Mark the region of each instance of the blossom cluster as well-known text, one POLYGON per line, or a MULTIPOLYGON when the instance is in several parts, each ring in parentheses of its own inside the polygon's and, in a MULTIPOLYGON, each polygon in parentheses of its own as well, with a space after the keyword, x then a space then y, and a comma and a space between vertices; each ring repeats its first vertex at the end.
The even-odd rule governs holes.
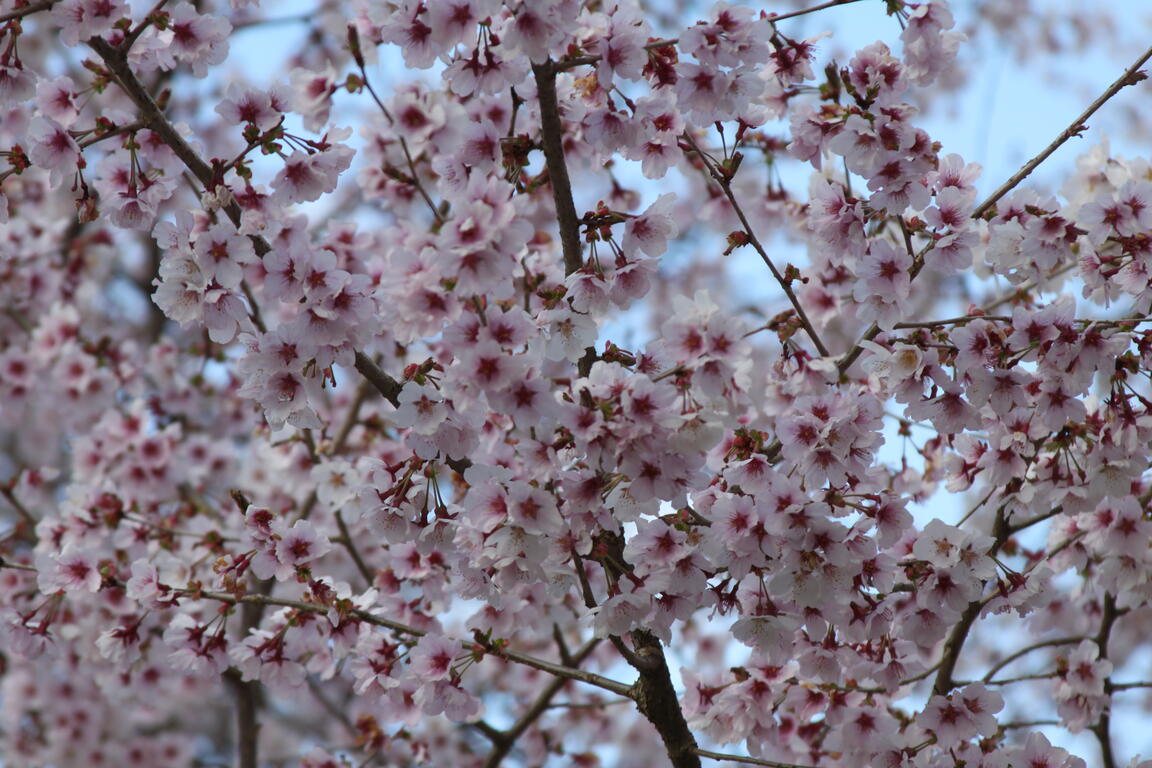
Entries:
MULTIPOLYGON (((697 765, 709 755, 828 767, 1083 766, 1041 724, 1094 735, 1105 767, 1116 768, 1111 727, 1126 690, 1152 686, 1137 676, 1152 608, 1151 454, 1152 168, 1093 148, 1055 194, 1014 181, 981 202, 982 168, 931 137, 925 115, 963 54, 963 36, 946 0, 887 1, 894 35, 827 63, 821 37, 794 37, 788 21, 842 2, 777 15, 719 1, 682 28, 669 29, 633 0, 415 0, 324 3, 307 24, 311 42, 272 85, 220 76, 245 29, 278 20, 250 3, 0 0, 0 503, 0 755, 23 766, 218 764, 235 750, 239 765, 496 765, 507 756, 523 765, 697 765), (768 286, 750 307, 725 277, 726 259, 754 253, 768 286), (378 61, 394 52, 420 76, 390 83, 378 61), (806 168, 807 193, 786 190, 775 164, 806 168), (948 285, 968 303, 946 318, 937 297, 948 285), (768 231, 793 239, 799 265, 784 262, 768 231), (224 726, 215 700, 236 710, 234 730, 224 726), (951 514, 940 498, 963 499, 967 513, 951 514)), ((1134 68, 1099 103, 1139 81, 1134 68)))

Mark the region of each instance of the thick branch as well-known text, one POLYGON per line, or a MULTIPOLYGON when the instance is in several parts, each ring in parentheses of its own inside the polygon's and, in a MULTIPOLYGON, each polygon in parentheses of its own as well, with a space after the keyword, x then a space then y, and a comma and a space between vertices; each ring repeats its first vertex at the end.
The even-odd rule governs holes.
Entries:
POLYGON ((355 366, 358 372, 390 403, 395 407, 399 407, 399 394, 403 385, 389 376, 380 369, 372 359, 362 352, 357 352, 355 358, 355 366))
POLYGON ((673 768, 700 768, 698 747, 681 709, 659 638, 647 631, 639 630, 632 633, 635 652, 645 663, 637 668, 639 678, 633 688, 633 696, 637 703, 637 708, 656 728, 664 744, 673 768))
POLYGON ((88 45, 98 54, 121 88, 140 111, 140 121, 157 134, 204 187, 212 187, 213 170, 178 133, 129 66, 126 52, 98 37, 88 40, 88 45))
POLYGON ((579 222, 574 205, 571 185, 563 149, 563 129, 560 117, 556 87, 557 69, 550 61, 540 65, 533 65, 533 72, 537 85, 541 127, 541 143, 552 188, 560 234, 566 275, 570 275, 580 270, 583 265, 582 247, 579 234, 579 222))
POLYGON ((223 672, 223 678, 233 694, 235 701, 237 768, 258 768, 258 734, 259 726, 257 716, 259 694, 255 682, 242 680, 240 672, 232 668, 223 672))
MULTIPOLYGON (((946 640, 943 653, 933 686, 933 695, 946 695, 956 685, 953 676, 959 657, 972 625, 979 616, 984 604, 982 600, 978 599, 969 603, 946 640)), ((986 554, 992 558, 1012 533, 1002 507, 996 513, 992 534, 994 542, 986 554)))
MULTIPOLYGON (((660 640, 651 631, 640 629, 630 632, 634 650, 624 656, 625 660, 636 669, 639 676, 629 695, 635 699, 637 708, 655 727, 665 747, 673 768, 700 768, 701 763, 697 752, 698 746, 682 712, 660 640)), ((601 536, 608 550, 600 562, 613 582, 624 576, 632 569, 623 554, 624 540, 621 535, 604 531, 601 536)))
MULTIPOLYGON (((235 704, 237 768, 258 768, 258 743, 259 729, 258 712, 262 699, 261 685, 258 680, 245 681, 238 668, 230 667, 221 674, 226 685, 232 692, 235 704)), ((265 605, 257 603, 250 603, 242 606, 240 611, 242 634, 246 635, 260 624, 265 605)), ((248 506, 247 500, 241 492, 236 491, 233 498, 242 509, 248 506)), ((271 590, 272 581, 265 581, 258 585, 264 595, 271 590)))

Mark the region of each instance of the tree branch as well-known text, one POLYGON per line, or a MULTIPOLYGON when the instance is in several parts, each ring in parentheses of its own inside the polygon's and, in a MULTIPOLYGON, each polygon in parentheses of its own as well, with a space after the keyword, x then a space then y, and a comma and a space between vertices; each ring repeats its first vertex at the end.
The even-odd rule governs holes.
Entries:
POLYGON ((30 530, 34 531, 39 522, 36 516, 28 510, 26 506, 19 500, 11 486, 7 483, 0 486, 0 493, 12 507, 23 521, 28 525, 30 530))
POLYGON ((343 452, 351 432, 358 422, 360 410, 366 400, 370 390, 370 383, 365 379, 357 388, 354 398, 330 448, 329 455, 335 456, 343 452))
POLYGON ((791 12, 779 14, 769 14, 768 19, 770 21, 775 22, 806 15, 838 6, 859 2, 859 0, 829 0, 829 2, 791 12))
MULTIPOLYGON (((1101 749, 1101 768, 1115 768, 1116 764, 1110 735, 1111 675, 1104 679, 1105 690, 1109 695, 1109 700, 1105 705, 1097 722, 1089 729, 1096 737, 1101 749)), ((1098 647, 1098 658, 1103 660, 1108 658, 1108 645, 1112 629, 1116 620, 1121 614, 1117 609, 1115 599, 1110 593, 1104 592, 1103 609, 1100 630, 1094 639, 1098 647)))
MULTIPOLYGON (((933 685, 933 695, 946 695, 955 685, 953 674, 965 641, 972 626, 983 608, 983 600, 977 599, 969 603, 947 638, 939 667, 933 685)), ((992 533, 994 541, 986 554, 992 558, 1011 534, 1003 507, 997 510, 992 533)))
POLYGON ((1152 48, 1149 48, 1114 82, 1096 99, 1041 152, 1030 160, 975 209, 971 218, 981 218, 1003 197, 1028 176, 1045 160, 1072 136, 1078 136, 1087 128, 1086 120, 1124 87, 1137 84, 1146 78, 1146 74, 1139 72, 1139 68, 1152 56, 1152 48))
POLYGON ((327 698, 319 682, 310 675, 306 679, 309 690, 328 714, 341 724, 351 737, 355 738, 360 735, 344 708, 327 698))
POLYGON ((739 220, 748 241, 760 256, 787 297, 795 311, 803 327, 822 357, 828 357, 830 353, 811 323, 789 281, 777 269, 756 235, 748 219, 731 188, 731 174, 720 171, 714 162, 703 152, 689 133, 685 131, 683 136, 705 165, 711 177, 723 191, 739 220))
POLYGON ((211 168, 180 135, 130 68, 127 58, 127 52, 110 44, 102 38, 94 37, 86 42, 100 57, 121 88, 140 112, 140 121, 159 136, 164 143, 174 152, 199 182, 207 188, 212 187, 213 173, 211 168))
POLYGON ((769 768, 813 768, 813 766, 809 766, 738 755, 734 755, 711 751, 697 748, 694 754, 714 760, 739 763, 751 765, 766 766, 769 768))
MULTIPOLYGON (((694 735, 688 726, 679 702, 660 640, 651 632, 645 629, 638 629, 630 632, 634 651, 623 656, 636 670, 639 676, 629 694, 636 702, 637 708, 655 727, 665 747, 673 768, 701 768, 694 735)), ((601 537, 607 548, 599 562, 611 580, 617 580, 630 572, 631 568, 623 554, 624 540, 622 535, 603 530, 601 537)))
POLYGON ((533 67, 533 72, 537 85, 541 127, 541 143, 552 188, 562 247, 566 275, 570 275, 580 270, 584 264, 579 232, 579 223, 574 204, 570 180, 563 149, 563 129, 560 117, 556 87, 557 71, 555 64, 550 61, 533 67))
MULTIPOLYGON (((485 734, 493 740, 494 748, 485 763, 483 768, 496 768, 511 750, 519 737, 548 710, 552 699, 570 680, 558 677, 548 684, 529 708, 508 730, 485 734)), ((571 659, 572 666, 578 665, 589 656, 600 642, 598 638, 585 643, 571 659)))
POLYGON ((637 709, 655 726, 663 741, 673 768, 699 768, 701 764, 694 735, 688 726, 679 703, 660 641, 655 635, 645 630, 636 630, 632 635, 636 655, 645 660, 644 666, 638 667, 639 678, 633 688, 633 696, 637 703, 637 709))
POLYGON ((390 403, 395 407, 399 407, 398 397, 403 385, 389 376, 380 369, 372 359, 362 352, 357 351, 355 357, 355 366, 358 372, 390 403))
MULTIPOLYGON (((482 649, 486 654, 534 668, 558 676, 582 682, 628 698, 633 698, 633 687, 591 672, 570 668, 527 654, 500 647, 495 644, 483 644, 482 649)), ((238 596, 221 592, 182 589, 177 591, 182 595, 195 599, 210 599, 232 605, 252 605, 285 607, 312 613, 327 613, 329 608, 323 605, 279 598, 261 594, 249 594, 238 596)), ((426 636, 426 631, 361 610, 354 610, 350 614, 358 620, 414 637, 426 636)), ((471 647, 471 643, 463 643, 471 647)))
POLYGON ((38 12, 49 9, 60 0, 42 0, 4 14, 0 15, 0 23, 7 22, 16 19, 20 19, 38 12))
POLYGON ((983 682, 990 683, 1000 670, 1027 654, 1039 649, 1079 643, 1085 638, 1081 636, 1073 636, 1053 639, 1035 643, 1019 650, 1002 659, 990 668, 983 678, 983 682))
POLYGON ((361 556, 350 533, 348 526, 344 520, 340 510, 336 510, 334 514, 341 536, 341 543, 348 553, 360 574, 365 580, 368 588, 374 584, 375 576, 372 570, 367 565, 361 556))
MULTIPOLYGON (((398 133, 398 139, 410 173, 411 184, 419 193, 435 219, 439 223, 444 222, 444 217, 431 198, 419 177, 417 169, 406 139, 402 133, 398 133)), ((394 125, 395 121, 391 113, 376 92, 369 80, 363 57, 358 53, 359 42, 355 27, 350 27, 350 35, 356 36, 349 42, 354 44, 353 55, 360 72, 361 79, 364 86, 390 125, 394 125)))
POLYGON ((258 699, 257 683, 243 680, 239 671, 231 667, 223 673, 223 679, 232 692, 235 702, 235 709, 237 761, 237 768, 258 768, 258 737, 259 725, 257 717, 258 699))

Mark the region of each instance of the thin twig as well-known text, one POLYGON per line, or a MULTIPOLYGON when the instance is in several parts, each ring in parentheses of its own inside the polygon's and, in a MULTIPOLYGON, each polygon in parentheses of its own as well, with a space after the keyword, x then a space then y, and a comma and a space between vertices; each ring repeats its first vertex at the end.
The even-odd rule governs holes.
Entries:
POLYGON ((1 15, 0 16, 0 24, 15 19, 19 19, 38 12, 49 9, 60 0, 43 0, 1 15))
POLYGON ((893 329, 910 329, 925 328, 930 329, 938 326, 959 324, 980 319, 991 321, 1006 322, 1011 322, 1011 318, 1006 316, 992 315, 964 315, 964 316, 935 320, 912 322, 901 322, 894 324, 893 329))
MULTIPOLYGON (((1113 84, 1042 152, 1031 160, 987 199, 974 210, 971 218, 976 219, 981 218, 997 201, 1025 178, 1054 151, 1081 127, 1084 121, 1096 111, 1122 88, 1140 81, 1144 76, 1137 76, 1137 69, 1152 56, 1151 47, 1113 84)), ((838 371, 842 374, 855 362, 863 351, 862 342, 873 340, 880 330, 874 323, 847 353, 842 356, 837 364, 838 371)), ((916 278, 923 265, 921 261, 914 264, 909 275, 910 281, 916 278)), ((987 308, 998 306, 999 302, 987 308)))
POLYGON ((1132 682, 1118 683, 1111 684, 1110 689, 1112 691, 1117 691, 1138 689, 1145 688, 1152 688, 1152 681, 1130 681, 1132 682))
MULTIPOLYGON (((398 134, 399 143, 405 158, 408 167, 412 185, 419 193, 437 222, 444 222, 444 217, 431 198, 420 179, 406 139, 402 134, 398 134)), ((360 72, 362 82, 376 104, 390 124, 394 125, 394 118, 369 81, 364 63, 362 58, 357 57, 357 62, 360 72)))
POLYGON ((698 748, 694 750, 696 755, 714 760, 739 763, 751 765, 764 766, 771 768, 815 768, 812 766, 776 761, 744 756, 728 754, 698 748))
POLYGON ((344 708, 331 701, 325 694, 320 683, 309 675, 306 680, 309 690, 329 715, 339 722, 351 736, 355 738, 361 735, 344 708))
POLYGON ((284 24, 307 23, 313 22, 320 17, 320 11, 326 3, 306 13, 288 16, 255 18, 234 23, 232 32, 237 32, 250 29, 284 24))
MULTIPOLYGON (((633 687, 594 673, 570 668, 527 654, 500 647, 494 643, 481 646, 484 653, 558 676, 578 681, 607 690, 618 695, 631 698, 633 694, 633 687)), ((233 595, 228 593, 197 590, 177 590, 181 595, 196 599, 209 599, 232 605, 251 605, 285 607, 312 613, 328 613, 328 606, 259 594, 233 595)), ((414 637, 426 636, 426 631, 362 610, 353 610, 350 615, 360 621, 414 637)), ((475 647, 473 643, 464 643, 469 647, 475 647)))
POLYGON ((861 0, 831 0, 828 2, 807 8, 781 14, 769 14, 768 20, 774 22, 802 16, 834 7, 858 2, 861 0))
POLYGON ((731 186, 731 178, 717 169, 716 164, 702 151, 689 133, 687 131, 682 135, 704 163, 710 175, 724 193, 737 216, 748 239, 788 298, 806 332, 822 357, 828 357, 830 353, 822 341, 806 314, 801 303, 793 290, 789 281, 777 269, 756 235, 731 186))
POLYGON ((1085 637, 1082 636, 1074 636, 1047 640, 1030 645, 1011 654, 1000 661, 990 668, 983 678, 983 682, 990 683, 998 672, 1005 667, 1027 654, 1046 647, 1055 647, 1063 645, 1073 644, 1081 642, 1085 637))
MULTIPOLYGON (((484 768, 496 768, 511 750, 518 738, 550 708, 552 699, 569 681, 564 678, 556 678, 547 685, 534 702, 516 722, 506 730, 487 735, 493 740, 494 748, 485 762, 484 768)), ((583 645, 572 658, 572 666, 579 665, 591 654, 601 640, 593 639, 583 645)))
POLYGON ((33 529, 38 525, 39 521, 18 498, 12 488, 6 484, 0 487, 0 493, 8 502, 22 519, 33 529))
MULTIPOLYGON (((1027 295, 1027 292, 1040 285, 1041 280, 1032 280, 1018 286, 991 301, 981 309, 986 312, 993 310, 1020 297, 1027 295)), ((1074 259, 1057 267, 1043 277, 1044 282, 1070 271, 1078 266, 1078 261, 1074 259)))
POLYGON ((357 386, 354 398, 330 448, 329 455, 338 455, 343 452, 351 432, 358 422, 359 412, 366 400, 371 387, 366 379, 357 386))
POLYGON ((83 150, 103 141, 123 134, 135 132, 147 127, 143 122, 137 121, 112 128, 105 132, 92 135, 78 142, 78 146, 83 150))
POLYGON ((340 510, 336 510, 334 516, 341 534, 340 542, 348 552, 357 569, 369 588, 374 584, 375 575, 362 558, 356 546, 340 510))
MULTIPOLYGON (((1021 675, 1014 677, 988 681, 986 685, 1002 686, 1006 686, 1022 682, 1030 682, 1040 680, 1047 680, 1055 678, 1059 673, 1056 669, 1051 671, 1021 675)), ((956 681, 955 685, 961 687, 972 683, 975 681, 956 681)))
POLYGON ((1033 728, 1043 726, 1060 726, 1064 724, 1062 721, 1051 719, 1039 719, 1041 720, 1019 721, 1012 721, 1004 723, 998 725, 998 731, 1003 732, 1008 730, 1026 728, 1033 728))
POLYGON ((1113 83, 1096 99, 1042 151, 1030 160, 974 210, 972 218, 982 218, 1000 199, 1014 188, 1064 143, 1073 136, 1079 136, 1087 127, 1086 122, 1095 112, 1124 87, 1137 84, 1147 77, 1138 70, 1152 55, 1152 48, 1149 48, 1113 83))

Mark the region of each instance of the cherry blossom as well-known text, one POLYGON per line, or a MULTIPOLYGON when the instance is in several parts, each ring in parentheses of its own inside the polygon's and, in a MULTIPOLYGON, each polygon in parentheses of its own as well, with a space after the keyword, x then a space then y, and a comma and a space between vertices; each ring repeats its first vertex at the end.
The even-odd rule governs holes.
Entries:
POLYGON ((1138 94, 1148 56, 1128 64, 1069 126, 1032 125, 1041 153, 1019 171, 951 147, 943 121, 974 126, 964 107, 991 40, 1019 56, 1066 56, 1064 18, 1092 63, 1126 50, 1127 27, 1108 23, 1109 11, 955 8, 943 0, 680 7, 574 0, 339 0, 285 16, 256 3, 0 2, 0 754, 16 766, 123 765, 676 765, 748 761, 781 766, 1141 766, 1130 732, 1147 680, 1152 369, 1152 165, 1086 133, 1117 113, 1137 132, 1148 127, 1138 94), (866 40, 836 14, 873 14, 866 40), (1084 134, 1078 161, 1053 151, 1084 134))

